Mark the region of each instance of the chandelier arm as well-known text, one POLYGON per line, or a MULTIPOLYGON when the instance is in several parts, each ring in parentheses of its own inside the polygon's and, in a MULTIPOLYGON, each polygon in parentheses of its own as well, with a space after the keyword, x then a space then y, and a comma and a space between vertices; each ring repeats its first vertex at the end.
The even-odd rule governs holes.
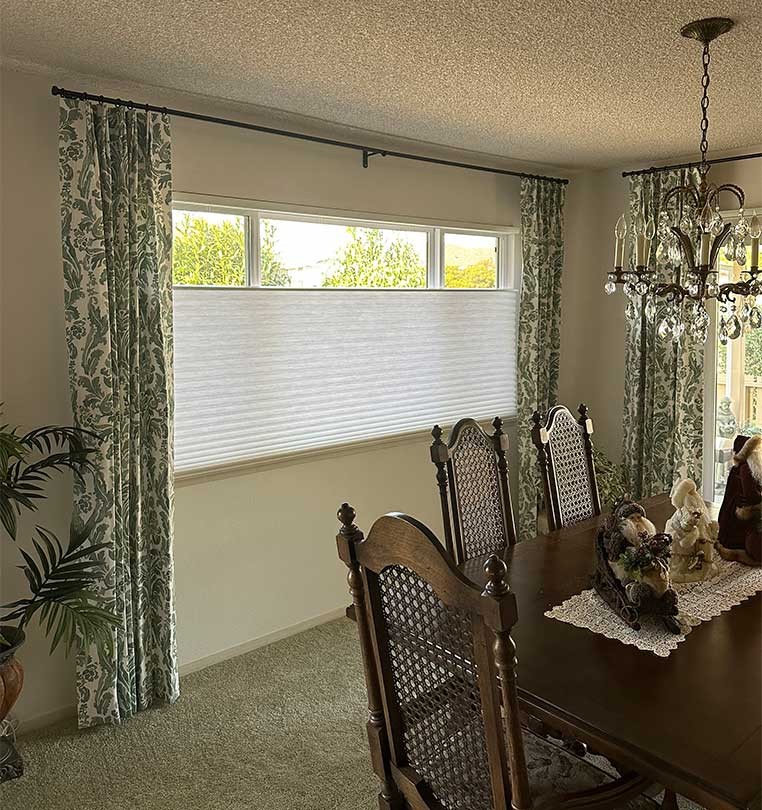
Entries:
POLYGON ((742 188, 736 184, 726 183, 714 188, 709 192, 708 199, 710 206, 714 207, 715 201, 719 201, 719 196, 721 192, 727 192, 732 194, 736 199, 740 208, 743 208, 745 203, 745 194, 742 188))
POLYGON ((734 296, 746 297, 755 293, 754 289, 750 281, 737 281, 739 282, 726 283, 719 286, 717 297, 718 302, 723 303, 732 303, 734 300, 734 296))
POLYGON ((651 286, 651 291, 653 296, 656 296, 666 298, 670 301, 677 300, 681 301, 686 297, 690 297, 685 289, 680 285, 672 283, 659 283, 651 286))
POLYGON ((682 185, 671 189, 665 193, 662 199, 662 207, 666 207, 669 202, 675 197, 685 195, 690 197, 695 207, 698 207, 700 202, 698 190, 692 185, 682 185))

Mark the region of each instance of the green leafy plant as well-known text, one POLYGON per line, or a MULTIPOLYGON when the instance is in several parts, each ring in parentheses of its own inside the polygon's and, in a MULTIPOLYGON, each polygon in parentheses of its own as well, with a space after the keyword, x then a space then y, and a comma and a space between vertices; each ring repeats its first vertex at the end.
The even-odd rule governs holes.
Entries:
POLYGON ((593 461, 602 509, 612 510, 615 504, 624 498, 627 493, 624 472, 622 466, 614 463, 599 449, 593 445, 593 461))
MULTIPOLYGON (((99 563, 94 555, 108 544, 87 543, 92 530, 92 521, 85 526, 73 526, 66 546, 50 531, 38 525, 28 551, 17 542, 18 519, 24 510, 33 511, 46 496, 44 486, 54 475, 68 469, 84 483, 84 476, 94 470, 92 456, 100 440, 95 433, 73 427, 45 426, 21 435, 15 427, 4 425, 0 427, 0 521, 23 561, 21 567, 30 586, 30 596, 2 606, 1 623, 16 622, 20 631, 36 616, 45 633, 51 638, 51 653, 61 642, 69 654, 79 634, 84 642, 108 646, 111 641, 111 629, 117 618, 105 608, 103 601, 96 591, 99 563)), ((10 644, 0 634, 0 647, 10 644)))
POLYGON ((617 561, 632 579, 640 580, 645 573, 657 567, 665 567, 670 556, 670 549, 671 539, 669 535, 663 534, 657 534, 648 538, 636 547, 628 546, 617 561))

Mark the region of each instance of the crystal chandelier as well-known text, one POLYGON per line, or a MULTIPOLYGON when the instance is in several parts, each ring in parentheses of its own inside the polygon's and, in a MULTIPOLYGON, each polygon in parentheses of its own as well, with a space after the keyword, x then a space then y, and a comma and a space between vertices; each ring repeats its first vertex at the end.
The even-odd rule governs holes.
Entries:
POLYGON ((626 218, 622 215, 615 226, 616 247, 613 272, 609 272, 604 290, 610 296, 621 283, 628 301, 626 315, 633 322, 642 311, 649 323, 654 324, 660 338, 678 343, 685 332, 695 340, 706 341, 711 323, 705 303, 715 298, 719 306, 719 338, 722 344, 741 335, 745 328, 761 328, 762 313, 756 298, 762 293, 762 276, 759 272, 760 219, 754 211, 749 219, 744 211, 744 191, 735 184, 714 185, 708 181, 708 127, 710 42, 733 27, 733 21, 727 18, 708 18, 685 25, 679 33, 703 43, 703 76, 702 80, 700 161, 697 181, 691 177, 685 184, 670 189, 662 197, 658 225, 643 207, 635 214, 632 224, 632 256, 625 268, 626 218), (738 281, 720 284, 716 264, 721 251, 728 262, 739 264, 741 271, 738 281), (720 212, 721 195, 739 207, 735 222, 724 222, 720 212), (751 259, 747 268, 746 238, 751 240, 751 259), (666 282, 659 279, 659 269, 671 281, 666 282))

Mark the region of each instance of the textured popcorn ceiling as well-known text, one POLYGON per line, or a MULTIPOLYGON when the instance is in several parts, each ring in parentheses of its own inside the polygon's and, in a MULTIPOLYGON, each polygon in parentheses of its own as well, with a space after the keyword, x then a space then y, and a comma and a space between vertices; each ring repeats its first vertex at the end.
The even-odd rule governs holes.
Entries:
POLYGON ((700 45, 676 34, 683 23, 709 15, 733 16, 738 26, 713 47, 711 151, 741 148, 762 142, 762 4, 757 0, 713 2, 618 0, 500 0, 373 0, 149 0, 2 0, 2 38, 3 56, 107 78, 152 84, 276 108, 370 130, 524 160, 576 167, 650 162, 696 152, 699 134, 700 45))

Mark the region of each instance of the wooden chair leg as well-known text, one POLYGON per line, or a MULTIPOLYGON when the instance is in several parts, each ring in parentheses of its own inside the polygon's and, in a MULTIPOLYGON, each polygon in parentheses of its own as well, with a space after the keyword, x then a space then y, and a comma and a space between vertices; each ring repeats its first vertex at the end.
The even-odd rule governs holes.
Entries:
POLYGON ((665 789, 663 798, 661 806, 662 810, 678 810, 678 805, 676 795, 673 791, 669 789, 665 789))

